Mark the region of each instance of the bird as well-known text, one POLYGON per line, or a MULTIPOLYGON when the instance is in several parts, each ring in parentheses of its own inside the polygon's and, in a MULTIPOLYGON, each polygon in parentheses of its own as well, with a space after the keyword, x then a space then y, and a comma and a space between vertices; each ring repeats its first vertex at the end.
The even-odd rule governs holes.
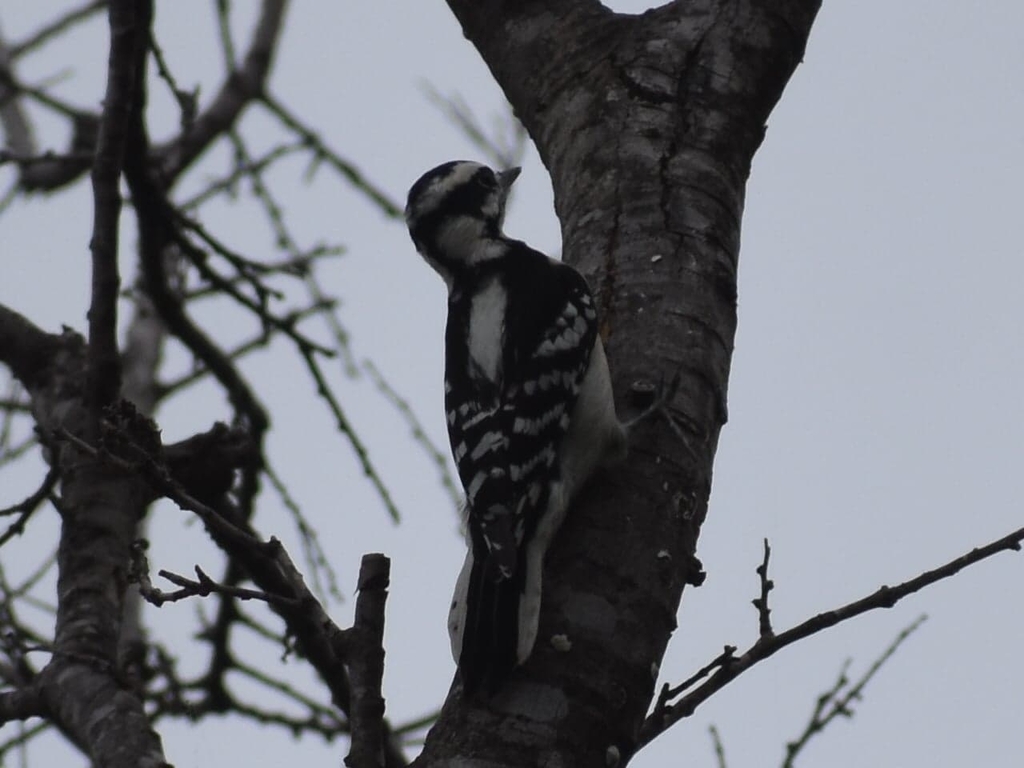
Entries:
POLYGON ((537 639, 544 558, 576 494, 600 468, 625 457, 627 429, 618 419, 594 299, 584 277, 576 269, 503 234, 503 222, 509 194, 521 168, 497 171, 477 162, 460 160, 443 163, 422 175, 410 188, 404 217, 416 250, 444 281, 448 290, 445 341, 444 407, 450 445, 465 496, 467 555, 456 584, 448 622, 452 650, 465 695, 494 695, 530 655, 537 639))

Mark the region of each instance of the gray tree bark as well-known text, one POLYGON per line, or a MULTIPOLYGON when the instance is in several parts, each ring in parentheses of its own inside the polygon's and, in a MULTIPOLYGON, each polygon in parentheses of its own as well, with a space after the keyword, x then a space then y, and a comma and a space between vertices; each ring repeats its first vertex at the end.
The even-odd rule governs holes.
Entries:
POLYGON ((417 764, 529 765, 614 766, 632 758, 685 585, 700 583, 703 574, 694 552, 706 512, 718 435, 726 419, 726 390, 736 323, 737 269, 745 184, 769 114, 800 59, 821 0, 701 0, 671 3, 637 16, 617 15, 593 0, 512 3, 499 0, 448 0, 451 7, 534 140, 551 175, 563 239, 563 258, 585 273, 598 299, 620 412, 627 412, 631 381, 667 382, 679 371, 682 382, 670 406, 674 427, 664 417, 635 430, 627 463, 595 483, 573 509, 547 560, 540 634, 535 652, 505 691, 489 701, 465 701, 453 689, 417 764))
MULTIPOLYGON (((745 182, 768 116, 799 60, 821 0, 700 0, 672 3, 638 16, 617 15, 593 0, 448 0, 526 127, 551 173, 566 259, 586 274, 602 308, 602 328, 623 416, 636 380, 666 383, 678 373, 681 381, 666 416, 638 427, 627 464, 597 481, 576 505, 548 560, 540 639, 532 659, 495 699, 468 702, 453 690, 425 746, 419 764, 612 766, 627 762, 635 752, 683 589, 704 576, 694 553, 710 490, 713 457, 726 415, 726 388, 735 328, 736 275, 745 182)), ((191 497, 153 468, 176 464, 149 423, 119 398, 132 396, 148 411, 158 402, 152 379, 163 331, 177 337, 207 366, 249 426, 247 447, 258 457, 267 421, 261 405, 231 362, 189 319, 172 289, 163 256, 182 237, 165 194, 184 170, 258 98, 287 121, 291 119, 263 91, 285 7, 283 0, 267 0, 241 66, 189 129, 164 146, 149 146, 142 114, 145 50, 149 29, 149 3, 111 2, 111 85, 98 135, 94 164, 72 156, 62 172, 25 188, 57 188, 92 166, 98 206, 93 248, 94 286, 88 345, 73 333, 47 334, 16 313, 0 306, 0 359, 24 386, 61 490, 58 608, 52 659, 35 679, 0 696, 0 721, 37 715, 49 719, 99 766, 160 766, 166 760, 123 657, 137 623, 125 606, 135 525, 157 492, 200 514, 217 542, 233 556, 225 581, 229 589, 245 573, 270 596, 305 658, 316 668, 353 730, 353 764, 403 764, 381 721, 379 643, 384 599, 366 600, 362 635, 373 640, 359 655, 323 611, 276 540, 261 542, 245 519, 214 508, 227 489, 221 476, 190 478, 191 497), (118 179, 129 183, 140 231, 143 292, 160 322, 132 324, 143 349, 116 349, 118 179)), ((262 465, 223 445, 227 482, 240 469, 239 508, 250 511, 262 465)), ((207 712, 229 707, 220 685, 227 666, 213 660, 207 712)), ((185 452, 198 467, 209 465, 196 442, 185 452)), ((390 215, 398 210, 377 196, 390 215)))

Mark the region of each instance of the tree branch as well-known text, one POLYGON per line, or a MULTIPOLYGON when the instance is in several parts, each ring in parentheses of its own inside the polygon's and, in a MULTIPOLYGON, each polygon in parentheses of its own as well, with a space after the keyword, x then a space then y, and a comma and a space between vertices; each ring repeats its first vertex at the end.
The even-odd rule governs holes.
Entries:
MULTIPOLYGON (((243 567, 255 584, 272 598, 266 602, 286 622, 299 650, 315 669, 331 693, 334 704, 343 712, 351 715, 352 701, 345 634, 332 620, 320 602, 311 592, 285 549, 275 537, 264 542, 244 517, 225 500, 216 507, 204 503, 190 494, 144 445, 134 444, 129 435, 121 435, 122 456, 99 450, 64 430, 59 435, 96 461, 102 461, 119 471, 143 478, 148 484, 182 508, 194 512, 203 522, 215 543, 243 567)), ((381 584, 382 567, 377 563, 369 572, 370 601, 364 608, 372 615, 383 606, 385 584, 381 584)), ((391 743, 389 728, 385 725, 385 764, 390 768, 406 764, 404 757, 391 743)))
POLYGON ((210 105, 197 116, 190 130, 184 131, 171 142, 155 149, 153 155, 160 169, 160 177, 169 185, 211 144, 232 126, 246 107, 262 95, 271 67, 287 5, 287 0, 263 0, 259 19, 241 68, 231 72, 210 105))
POLYGON ((494 701, 466 701, 451 693, 419 759, 423 766, 474 758, 502 765, 559 760, 567 766, 600 765, 615 747, 624 762, 633 755, 667 644, 674 631, 683 588, 694 583, 696 543, 707 512, 717 440, 727 417, 726 395, 736 323, 737 272, 745 183, 769 113, 800 60, 819 3, 805 0, 673 2, 637 15, 615 13, 592 0, 558 0, 548 3, 510 3, 499 0, 447 0, 535 143, 551 178, 563 240, 562 258, 586 276, 600 306, 602 335, 620 408, 635 379, 667 379, 680 370, 679 389, 666 407, 677 423, 654 419, 633 431, 627 461, 602 475, 575 502, 545 560, 538 639, 532 655, 494 701), (560 652, 547 641, 558 634, 572 639, 571 653, 560 652), (555 710, 572 726, 550 728, 555 710))
POLYGON ((13 537, 23 533, 26 522, 42 503, 52 492, 57 482, 59 475, 55 468, 51 467, 47 473, 40 487, 22 502, 0 510, 0 517, 20 512, 18 519, 8 527, 0 537, 0 548, 13 537))
MULTIPOLYGON (((159 737, 152 729, 139 700, 126 690, 117 676, 117 645, 126 585, 124 571, 136 522, 144 506, 144 487, 137 478, 116 472, 65 444, 53 446, 52 460, 61 474, 63 524, 58 552, 57 610, 53 657, 36 679, 50 718, 100 766, 152 768, 165 765, 159 737)), ((134 0, 116 0, 110 8, 112 50, 104 144, 98 162, 102 167, 96 178, 97 209, 94 232, 98 284, 94 301, 94 344, 85 355, 74 335, 67 332, 37 376, 27 386, 40 433, 47 439, 59 428, 74 434, 99 435, 98 410, 116 397, 117 379, 109 370, 117 355, 112 302, 116 301, 116 266, 117 248, 116 227, 120 203, 117 182, 124 144, 121 125, 142 79, 139 71, 126 74, 122 69, 142 69, 140 49, 148 33, 149 7, 134 0), (83 393, 80 374, 87 354, 93 369, 83 393)), ((133 419, 130 412, 120 411, 109 415, 128 421, 134 439, 147 444, 153 437, 149 423, 133 419)))
POLYGON ((158 575, 181 588, 173 592, 165 592, 155 587, 150 580, 148 560, 144 554, 142 542, 137 542, 133 550, 133 571, 130 575, 131 580, 138 581, 141 596, 156 607, 160 607, 164 604, 194 597, 205 597, 215 593, 243 600, 257 600, 272 604, 278 604, 293 608, 297 607, 294 601, 261 591, 219 584, 210 578, 198 565, 194 566, 197 579, 193 580, 173 572, 161 569, 158 575))
POLYGON ((709 727, 709 734, 712 740, 716 758, 716 765, 720 768, 727 768, 726 758, 723 744, 721 740, 720 734, 716 726, 712 724, 709 727))
POLYGON ((17 87, 12 84, 15 80, 13 67, 17 52, 0 36, 0 126, 3 130, 5 144, 11 155, 29 157, 34 156, 37 150, 33 130, 18 95, 17 87))
POLYGON ((117 303, 120 284, 118 265, 118 247, 119 221, 122 203, 119 187, 131 114, 141 108, 140 97, 145 71, 145 37, 149 29, 148 4, 113 2, 110 6, 109 21, 111 39, 106 90, 92 171, 94 206, 93 230, 90 245, 92 253, 92 299, 88 315, 89 327, 87 399, 97 411, 113 401, 120 389, 120 363, 117 342, 117 303))
POLYGON ((53 38, 62 34, 76 24, 87 19, 95 13, 107 6, 109 0, 90 0, 82 5, 66 12, 45 25, 35 33, 21 43, 11 47, 10 54, 12 58, 17 58, 41 46, 53 38))
POLYGON ((0 724, 16 720, 23 720, 33 717, 43 717, 46 713, 46 709, 35 687, 31 688, 13 691, 0 692, 0 724))
POLYGON ((8 307, 0 304, 0 361, 8 366, 16 379, 22 383, 26 389, 31 390, 44 386, 47 379, 47 372, 55 354, 62 343, 62 337, 46 333, 26 318, 8 307))
POLYGON ((358 580, 359 594, 357 598, 350 648, 349 670, 352 682, 352 707, 350 715, 351 747, 345 763, 348 768, 384 768, 384 724, 385 703, 381 692, 385 654, 383 646, 385 607, 390 570, 390 560, 382 554, 363 555, 358 580))
POLYGON ((657 707, 645 721, 640 731, 638 750, 680 720, 693 714, 699 705, 753 666, 793 643, 872 610, 891 607, 904 598, 934 583, 953 576, 968 567, 1003 551, 1020 551, 1024 540, 1024 527, 1003 537, 971 551, 894 587, 882 586, 870 595, 836 609, 819 614, 781 633, 761 638, 745 652, 724 665, 705 683, 674 704, 664 707, 657 707))
POLYGON ((357 167, 329 148, 317 133, 305 125, 278 100, 270 94, 264 93, 261 100, 269 111, 279 119, 283 125, 297 134, 314 151, 314 163, 325 161, 339 174, 376 204, 386 216, 396 219, 402 217, 402 207, 396 203, 383 191, 370 182, 357 167))
POLYGON ((860 698, 865 687, 880 669, 892 656, 907 638, 920 627, 927 617, 923 614, 911 624, 903 629, 880 656, 875 660, 864 674, 850 688, 847 673, 852 660, 846 660, 833 687, 819 697, 811 717, 804 730, 798 738, 786 745, 786 755, 781 768, 793 768, 794 760, 809 742, 813 736, 821 732, 835 719, 840 716, 849 718, 853 716, 852 702, 860 698))

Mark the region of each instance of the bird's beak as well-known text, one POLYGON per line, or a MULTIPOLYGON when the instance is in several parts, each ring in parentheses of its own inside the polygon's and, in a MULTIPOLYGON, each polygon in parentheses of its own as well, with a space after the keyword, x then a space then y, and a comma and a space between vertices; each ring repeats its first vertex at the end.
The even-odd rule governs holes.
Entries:
POLYGON ((514 167, 507 170, 498 172, 496 175, 498 182, 506 196, 511 186, 521 173, 521 167, 514 167))

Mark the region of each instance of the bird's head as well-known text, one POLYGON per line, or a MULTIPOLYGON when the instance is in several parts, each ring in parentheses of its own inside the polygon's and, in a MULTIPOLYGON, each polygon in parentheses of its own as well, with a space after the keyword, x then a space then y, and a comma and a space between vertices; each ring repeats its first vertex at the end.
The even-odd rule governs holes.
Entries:
POLYGON ((452 161, 436 167, 421 176, 410 189, 405 215, 410 234, 417 249, 451 286, 453 277, 503 252, 501 231, 507 198, 512 184, 520 172, 520 167, 498 172, 486 166, 472 161, 452 161))

